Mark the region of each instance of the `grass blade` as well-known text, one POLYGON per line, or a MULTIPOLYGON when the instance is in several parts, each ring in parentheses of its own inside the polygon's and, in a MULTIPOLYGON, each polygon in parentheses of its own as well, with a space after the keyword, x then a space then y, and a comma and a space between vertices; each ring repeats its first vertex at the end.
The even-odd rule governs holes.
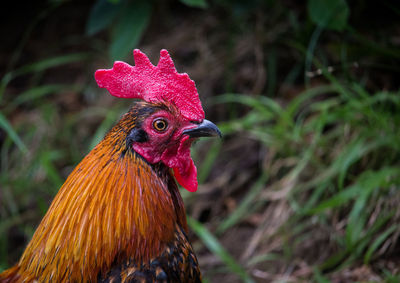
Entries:
POLYGON ((24 66, 18 69, 13 72, 13 77, 29 73, 42 71, 55 67, 75 62, 79 62, 85 60, 89 57, 89 54, 85 53, 71 53, 73 54, 68 54, 49 58, 30 64, 24 66))
POLYGON ((49 58, 30 64, 24 66, 20 68, 13 71, 6 73, 2 78, 0 82, 0 101, 2 100, 4 92, 9 82, 16 77, 26 74, 30 73, 43 71, 53 67, 55 67, 70 63, 82 61, 86 60, 90 56, 86 53, 74 53, 72 54, 62 55, 49 58))
POLYGON ((54 84, 50 84, 48 85, 44 85, 33 88, 30 89, 24 92, 20 93, 11 101, 11 106, 15 107, 21 104, 32 101, 35 101, 41 98, 54 93, 56 92, 68 90, 78 90, 78 87, 70 86, 72 85, 54 84))
POLYGON ((399 225, 395 225, 390 227, 380 235, 376 239, 370 246, 365 254, 364 259, 364 263, 368 265, 375 251, 391 234, 399 228, 399 225))
POLYGON ((220 224, 216 231, 218 235, 222 233, 234 225, 244 217, 247 216, 249 211, 250 211, 254 201, 259 195, 260 191, 265 188, 266 180, 267 182, 268 177, 267 173, 264 172, 255 183, 249 191, 241 202, 239 206, 231 213, 229 217, 220 224))
POLYGON ((188 216, 188 224, 191 228, 207 247, 213 254, 217 256, 226 264, 229 269, 240 277, 244 282, 249 283, 254 283, 254 281, 241 265, 237 263, 235 259, 227 252, 219 242, 216 237, 209 232, 206 227, 196 220, 188 216))
POLYGON ((27 153, 27 149, 25 145, 16 132, 3 114, 0 111, 0 126, 8 135, 11 139, 23 153, 27 153))
POLYGON ((199 171, 198 178, 198 182, 201 184, 205 182, 208 177, 219 154, 222 144, 223 143, 219 140, 214 140, 203 162, 199 171))

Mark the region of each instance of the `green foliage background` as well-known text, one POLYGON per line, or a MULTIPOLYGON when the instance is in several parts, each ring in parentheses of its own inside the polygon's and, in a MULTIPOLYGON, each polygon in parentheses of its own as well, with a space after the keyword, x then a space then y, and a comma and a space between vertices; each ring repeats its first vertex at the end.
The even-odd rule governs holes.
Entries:
POLYGON ((193 241, 206 282, 399 282, 400 188, 400 102, 399 89, 400 53, 399 26, 400 6, 396 1, 349 1, 342 0, 274 1, 183 0, 179 1, 99 0, 95 1, 40 1, 33 3, 23 13, 16 5, 4 19, 2 31, 5 42, 1 48, 0 119, 0 271, 16 262, 58 189, 76 164, 81 160, 128 108, 130 102, 112 98, 96 87, 93 77, 94 69, 110 67, 113 60, 124 60, 132 64, 132 48, 141 48, 156 64, 160 48, 169 49, 179 72, 187 72, 196 82, 208 119, 216 121, 225 137, 221 140, 197 142, 193 151, 199 173, 200 189, 194 195, 182 190, 188 212, 193 241))

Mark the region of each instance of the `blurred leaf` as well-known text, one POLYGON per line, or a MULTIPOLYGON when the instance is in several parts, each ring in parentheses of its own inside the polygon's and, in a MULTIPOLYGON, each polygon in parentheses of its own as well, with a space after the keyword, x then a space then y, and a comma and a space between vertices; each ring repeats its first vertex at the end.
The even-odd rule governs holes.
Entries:
POLYGON ((221 222, 217 229, 217 235, 222 233, 234 225, 244 217, 247 216, 250 211, 251 213, 251 208, 254 204, 254 201, 258 198, 259 194, 265 187, 265 185, 268 179, 268 175, 265 171, 258 179, 250 189, 247 193, 245 197, 240 203, 240 204, 225 220, 221 222))
POLYGON ((215 97, 208 100, 211 104, 215 103, 219 104, 228 103, 238 103, 249 106, 255 110, 259 111, 261 115, 259 120, 268 119, 274 117, 274 113, 278 114, 282 112, 282 108, 277 102, 270 98, 264 96, 260 96, 252 97, 247 95, 234 93, 228 93, 215 97))
POLYGON ((246 264, 248 266, 253 266, 260 263, 267 261, 273 261, 282 260, 282 255, 275 253, 266 253, 268 254, 263 254, 255 256, 249 259, 246 264))
POLYGON ((340 263, 344 261, 348 255, 348 251, 344 249, 342 250, 341 250, 329 257, 328 259, 318 266, 318 269, 325 271, 330 269, 336 266, 340 263))
POLYGON ((105 135, 115 123, 115 122, 120 114, 120 112, 115 109, 109 109, 107 112, 105 108, 105 110, 106 116, 94 134, 91 139, 88 150, 90 151, 91 150, 103 139, 105 135))
POLYGON ((324 201, 315 207, 311 209, 310 210, 311 213, 315 214, 320 213, 327 210, 327 209, 331 209, 337 207, 342 206, 357 197, 359 193, 362 188, 359 184, 356 184, 336 194, 330 198, 324 201))
POLYGON ((46 70, 50 68, 55 67, 74 62, 86 60, 90 55, 87 53, 71 53, 73 54, 62 55, 44 59, 30 64, 25 65, 13 71, 8 72, 1 78, 0 85, 0 101, 2 100, 3 94, 9 82, 13 79, 21 75, 24 75, 30 73, 40 72, 46 70))
POLYGON ((369 247, 364 257, 364 262, 365 264, 369 264, 370 261, 373 256, 373 254, 383 243, 389 236, 399 228, 399 225, 393 225, 395 226, 390 226, 388 229, 378 236, 375 240, 369 247))
POLYGON ((46 70, 50 68, 59 66, 67 64, 74 62, 80 62, 85 60, 88 59, 89 55, 88 53, 72 53, 70 54, 62 55, 49 58, 46 58, 34 63, 28 64, 18 69, 14 72, 12 72, 14 77, 16 76, 34 72, 38 72, 46 70))
POLYGON ((198 180, 199 184, 201 184, 205 182, 213 168, 213 164, 214 164, 217 158, 221 148, 222 144, 221 140, 214 140, 205 157, 202 164, 198 174, 198 180))
POLYGON ((254 283, 254 281, 241 266, 241 265, 237 263, 235 259, 229 254, 219 242, 216 237, 209 232, 206 227, 196 220, 188 216, 188 224, 207 247, 213 254, 217 256, 229 267, 231 271, 238 275, 244 282, 250 283, 254 283))
POLYGON ((346 235, 345 239, 346 243, 346 246, 350 249, 358 242, 363 235, 363 231, 365 224, 367 216, 366 210, 367 202, 370 192, 377 188, 374 186, 369 186, 360 190, 359 195, 356 199, 354 203, 351 211, 348 217, 348 223, 346 227, 346 235))
POLYGON ((204 9, 208 7, 208 5, 206 1, 204 0, 180 0, 180 2, 181 2, 188 6, 193 7, 202 8, 204 9))
POLYGON ((385 277, 383 282, 388 283, 396 283, 400 282, 400 275, 398 274, 393 274, 393 272, 388 270, 386 268, 381 271, 383 272, 385 277))
POLYGON ((53 85, 43 85, 29 89, 26 91, 18 94, 15 98, 11 103, 12 107, 15 107, 21 104, 28 102, 39 101, 37 100, 47 95, 62 91, 71 90, 77 90, 77 87, 76 87, 69 85, 61 85, 55 84, 53 85))
MULTIPOLYGON (((357 180, 357 184, 359 184, 360 190, 358 196, 353 205, 353 207, 348 217, 348 221, 346 229, 346 245, 348 249, 352 249, 354 245, 358 243, 362 238, 366 239, 366 235, 364 235, 365 225, 369 212, 367 208, 369 199, 372 198, 373 193, 381 187, 386 187, 392 184, 394 179, 398 178, 400 174, 400 170, 396 168, 388 167, 386 168, 382 168, 378 171, 366 171, 361 174, 357 180)), ((368 232, 374 231, 371 227, 368 230, 368 232)), ((370 239, 367 239, 368 246, 370 239)))
POLYGON ((312 21, 319 26, 323 28, 341 31, 346 27, 349 15, 349 8, 345 0, 308 0, 308 12, 312 21))
POLYGON ((115 18, 121 6, 119 1, 118 3, 114 1, 112 2, 108 0, 98 0, 93 6, 90 12, 86 27, 86 34, 93 35, 107 27, 108 27, 115 18))
POLYGON ((323 276, 320 270, 319 270, 316 266, 313 270, 315 281, 318 283, 330 283, 331 281, 327 278, 323 276))
POLYGON ((143 1, 128 2, 123 8, 120 18, 118 18, 112 37, 112 41, 110 49, 110 56, 112 60, 123 59, 136 47, 144 32, 149 22, 151 14, 151 9, 152 7, 150 2, 142 0, 143 1))
POLYGON ((27 152, 27 148, 11 125, 3 114, 0 111, 0 128, 1 128, 8 134, 11 139, 23 153, 26 153, 27 152))
POLYGON ((45 170, 46 175, 53 184, 54 186, 54 192, 56 193, 63 183, 64 181, 59 174, 58 170, 57 169, 54 164, 54 162, 62 157, 62 152, 58 150, 55 150, 51 151, 44 151, 40 156, 40 163, 41 167, 45 170))

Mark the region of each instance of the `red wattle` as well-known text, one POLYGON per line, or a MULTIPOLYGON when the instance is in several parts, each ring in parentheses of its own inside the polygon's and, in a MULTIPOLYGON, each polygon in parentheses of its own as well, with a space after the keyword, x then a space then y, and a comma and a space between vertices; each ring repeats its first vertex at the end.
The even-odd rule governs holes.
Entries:
POLYGON ((173 168, 174 174, 177 181, 180 185, 186 189, 191 192, 193 192, 197 191, 198 187, 197 174, 197 169, 195 165, 194 164, 193 160, 189 160, 191 161, 189 166, 191 167, 187 168, 181 168, 184 170, 180 170, 180 168, 173 168), (183 175, 179 172, 182 171, 185 173, 183 175))
POLYGON ((186 134, 180 141, 179 145, 176 147, 171 147, 165 150, 162 155, 161 159, 169 168, 173 168, 174 174, 177 182, 190 192, 196 191, 198 186, 197 177, 197 170, 192 159, 190 155, 190 149, 192 141, 186 134))

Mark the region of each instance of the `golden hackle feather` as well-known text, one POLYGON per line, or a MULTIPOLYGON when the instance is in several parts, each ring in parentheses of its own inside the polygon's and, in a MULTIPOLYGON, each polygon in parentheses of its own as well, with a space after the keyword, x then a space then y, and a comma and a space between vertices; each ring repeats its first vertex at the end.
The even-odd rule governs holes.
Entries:
POLYGON ((129 258, 134 259, 138 262, 147 261, 161 253, 167 243, 173 240, 176 223, 187 229, 182 200, 175 186, 175 191, 170 189, 164 178, 160 178, 150 165, 139 156, 127 148, 126 139, 127 131, 135 125, 135 106, 80 163, 72 172, 58 193, 27 247, 20 261, 13 271, 18 273, 16 282, 30 282, 34 279, 40 282, 96 282, 99 272, 103 274, 107 272, 113 263, 129 258))

